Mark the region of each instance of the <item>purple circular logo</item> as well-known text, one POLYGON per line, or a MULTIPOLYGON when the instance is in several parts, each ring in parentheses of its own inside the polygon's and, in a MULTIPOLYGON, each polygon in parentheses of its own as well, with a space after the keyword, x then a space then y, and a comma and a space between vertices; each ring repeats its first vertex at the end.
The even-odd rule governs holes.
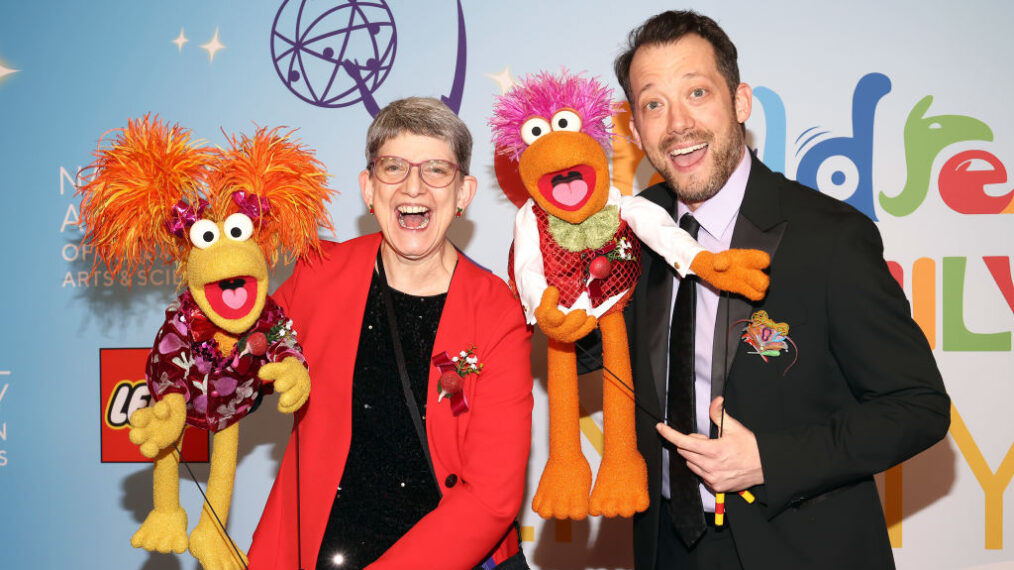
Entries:
POLYGON ((289 90, 299 98, 313 105, 330 108, 343 107, 363 102, 369 107, 375 106, 372 94, 386 79, 393 65, 397 44, 397 35, 392 13, 384 0, 358 1, 285 0, 278 11, 273 25, 271 42, 272 58, 279 77, 289 90))

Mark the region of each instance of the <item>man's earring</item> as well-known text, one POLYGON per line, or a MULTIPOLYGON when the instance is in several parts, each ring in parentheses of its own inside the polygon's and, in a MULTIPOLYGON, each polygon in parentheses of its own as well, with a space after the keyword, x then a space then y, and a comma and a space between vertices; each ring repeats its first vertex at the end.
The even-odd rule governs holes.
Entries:
POLYGON ((372 202, 369 206, 369 212, 370 214, 374 214, 374 208, 372 204, 372 202))
POLYGON ((457 208, 456 217, 462 217, 463 212, 463 208, 459 208, 461 207, 457 208))

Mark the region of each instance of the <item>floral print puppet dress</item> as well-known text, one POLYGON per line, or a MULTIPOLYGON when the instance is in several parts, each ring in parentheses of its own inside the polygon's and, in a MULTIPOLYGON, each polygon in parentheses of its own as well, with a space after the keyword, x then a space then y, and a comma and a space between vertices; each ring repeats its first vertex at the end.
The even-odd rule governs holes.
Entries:
POLYGON ((271 393, 271 385, 264 386, 257 373, 262 365, 292 356, 306 364, 291 324, 280 307, 269 296, 259 318, 228 355, 223 355, 214 336, 219 329, 204 315, 188 290, 166 309, 166 321, 157 334, 147 366, 148 389, 157 402, 170 393, 183 394, 187 404, 186 424, 213 432, 225 429, 255 409, 263 393, 271 393))

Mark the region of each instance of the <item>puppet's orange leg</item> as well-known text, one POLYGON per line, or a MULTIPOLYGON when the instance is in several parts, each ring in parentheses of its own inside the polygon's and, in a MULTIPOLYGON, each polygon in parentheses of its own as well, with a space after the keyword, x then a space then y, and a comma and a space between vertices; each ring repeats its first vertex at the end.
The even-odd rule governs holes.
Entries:
POLYGON ((579 424, 580 419, 576 363, 573 343, 561 342, 549 339, 548 354, 548 391, 550 422, 550 442, 549 457, 533 500, 533 508, 542 518, 583 519, 588 515, 588 499, 591 486, 591 469, 581 450, 579 424))
POLYGON ((241 570, 247 566, 247 558, 243 552, 233 544, 223 528, 227 521, 231 500, 235 475, 239 433, 238 422, 214 435, 210 472, 207 490, 207 496, 214 513, 210 511, 207 502, 203 506, 201 519, 190 536, 190 553, 198 559, 205 570, 241 570))
POLYGON ((617 311, 600 317, 599 326, 602 334, 603 360, 603 422, 604 442, 603 457, 590 501, 590 513, 596 515, 629 517, 646 509, 649 503, 647 488, 647 471, 645 461, 637 449, 635 425, 635 404, 626 328, 622 312, 617 311))

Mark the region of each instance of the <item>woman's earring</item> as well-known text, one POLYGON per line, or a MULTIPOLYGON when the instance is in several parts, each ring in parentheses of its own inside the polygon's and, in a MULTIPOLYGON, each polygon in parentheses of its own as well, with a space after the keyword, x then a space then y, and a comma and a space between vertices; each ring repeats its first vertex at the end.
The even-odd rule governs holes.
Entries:
POLYGON ((372 202, 369 206, 369 212, 370 214, 374 214, 374 208, 372 204, 372 202))
POLYGON ((457 208, 456 217, 462 217, 463 212, 463 208, 459 208, 461 207, 457 208))

